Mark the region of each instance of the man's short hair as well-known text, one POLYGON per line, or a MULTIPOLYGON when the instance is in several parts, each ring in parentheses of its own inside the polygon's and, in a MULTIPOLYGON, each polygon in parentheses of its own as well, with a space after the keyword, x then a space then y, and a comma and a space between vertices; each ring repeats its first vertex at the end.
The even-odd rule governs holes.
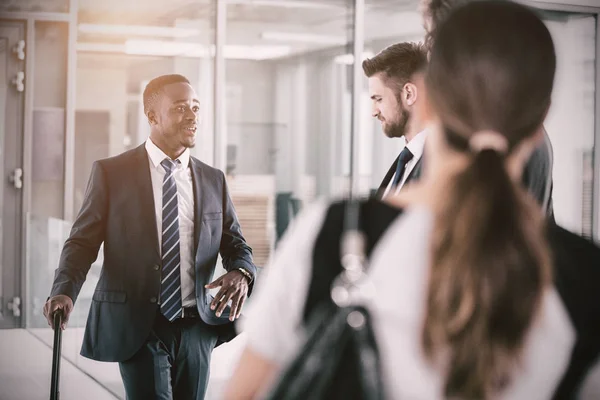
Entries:
POLYGON ((423 44, 412 42, 403 42, 389 46, 373 57, 363 61, 362 66, 364 72, 367 77, 371 77, 379 73, 384 73, 384 79, 392 80, 395 91, 400 91, 406 82, 410 81, 414 74, 422 71, 426 68, 427 62, 427 52, 423 44))
POLYGON ((435 37, 435 33, 438 26, 447 18, 451 11, 474 0, 423 0, 423 4, 422 7, 424 20, 427 21, 427 30, 425 38, 426 49, 431 50, 435 37))
POLYGON ((156 102, 165 86, 175 83, 185 83, 190 84, 189 80, 185 77, 181 75, 177 74, 169 74, 160 76, 151 80, 146 86, 143 93, 143 97, 144 113, 147 114, 150 109, 156 102))

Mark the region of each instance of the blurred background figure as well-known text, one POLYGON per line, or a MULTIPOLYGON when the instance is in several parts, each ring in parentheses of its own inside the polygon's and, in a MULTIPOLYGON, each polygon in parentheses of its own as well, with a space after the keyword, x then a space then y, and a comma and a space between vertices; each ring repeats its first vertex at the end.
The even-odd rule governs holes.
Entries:
MULTIPOLYGON (((554 214, 552 200, 553 180, 552 176, 553 166, 553 150, 550 138, 543 126, 541 128, 544 134, 544 140, 533 153, 527 163, 522 177, 523 183, 530 192, 546 212, 550 219, 554 219, 554 214)), ((445 19, 453 9, 468 3, 474 0, 424 0, 422 4, 423 20, 423 24, 426 31, 425 40, 426 47, 431 48, 434 42, 437 28, 445 19)))
MULTIPOLYGON (((556 59, 550 32, 534 13, 523 6, 503 1, 480 1, 455 9, 439 27, 431 52, 431 62, 425 79, 435 118, 431 121, 423 180, 389 198, 389 205, 371 200, 362 204, 362 227, 371 245, 369 273, 377 295, 365 301, 372 315, 388 396, 394 399, 475 398, 479 399, 574 398, 599 350, 600 314, 593 300, 598 284, 590 285, 585 281, 599 282, 600 247, 550 223, 546 224, 545 212, 519 182, 526 161, 544 138, 540 127, 550 107, 556 59), (577 349, 581 346, 590 349, 592 362, 577 349), (575 309, 570 306, 581 296, 586 299, 575 309), (395 219, 390 217, 390 205, 397 207, 395 219)), ((247 321, 248 344, 228 391, 227 399, 259 398, 298 350, 305 333, 301 328, 320 304, 332 307, 330 287, 317 279, 323 269, 340 271, 340 235, 344 222, 341 202, 329 207, 321 202, 300 219, 279 248, 268 280, 247 321)), ((357 371, 347 371, 341 382, 358 382, 357 371)))

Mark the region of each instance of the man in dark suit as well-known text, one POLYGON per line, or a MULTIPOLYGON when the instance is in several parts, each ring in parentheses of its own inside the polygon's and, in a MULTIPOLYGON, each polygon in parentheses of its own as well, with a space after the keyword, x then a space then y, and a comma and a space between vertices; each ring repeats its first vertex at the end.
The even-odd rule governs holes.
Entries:
POLYGON ((376 192, 375 196, 380 199, 397 192, 412 179, 418 179, 421 173, 421 160, 427 133, 425 129, 426 121, 424 75, 424 70, 427 64, 427 53, 425 48, 422 44, 405 42, 389 46, 373 57, 363 61, 362 67, 365 74, 368 78, 370 96, 373 105, 372 116, 380 120, 383 132, 389 138, 400 138, 404 143, 404 147, 390 168, 376 192))
MULTIPOLYGON (((426 102, 426 89, 423 79, 423 74, 427 64, 427 47, 416 43, 403 42, 395 44, 386 48, 372 58, 363 61, 363 70, 369 81, 369 90, 373 105, 373 116, 380 120, 384 133, 391 138, 400 138, 405 141, 405 146, 391 166, 374 195, 378 200, 398 192, 406 183, 420 179, 423 165, 423 149, 427 133, 425 127, 427 119, 426 102)), ((548 135, 544 129, 544 143, 534 151, 523 172, 523 184, 547 213, 549 218, 553 219, 552 195, 552 148, 548 135)), ((425 26, 429 33, 425 42, 431 44, 435 24, 427 21, 434 21, 445 16, 453 2, 465 2, 470 0, 434 0, 427 4, 433 8, 432 17, 425 17, 425 26)))
POLYGON ((232 322, 239 317, 256 275, 251 248, 246 244, 228 191, 224 174, 191 156, 189 149, 194 146, 199 113, 199 101, 189 81, 181 75, 165 75, 150 81, 144 92, 144 107, 151 129, 150 137, 145 144, 115 157, 95 162, 82 207, 62 252, 50 297, 43 310, 50 324, 55 311, 60 310, 65 314, 64 328, 91 265, 97 257, 100 246, 104 242, 104 262, 100 278, 93 296, 81 352, 83 356, 100 361, 118 362, 128 399, 203 399, 207 385, 211 353, 218 341, 234 336, 232 322), (219 252, 227 273, 211 283, 219 252), (208 292, 210 288, 221 288, 213 299, 208 292))

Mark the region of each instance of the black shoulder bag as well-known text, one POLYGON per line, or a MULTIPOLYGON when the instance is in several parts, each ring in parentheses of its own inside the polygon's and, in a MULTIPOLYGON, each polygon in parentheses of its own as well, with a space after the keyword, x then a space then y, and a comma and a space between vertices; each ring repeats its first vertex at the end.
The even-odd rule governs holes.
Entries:
MULTIPOLYGON (((371 324, 369 312, 364 306, 364 301, 374 296, 375 289, 365 272, 367 237, 359 227, 361 203, 350 199, 345 205, 341 238, 338 242, 342 272, 338 274, 339 266, 332 265, 331 271, 335 272, 333 283, 318 280, 319 284, 330 284, 329 298, 310 308, 306 320, 307 340, 296 357, 287 367, 267 398, 281 400, 319 399, 380 400, 385 398, 378 350, 371 324)), ((326 234, 329 225, 335 224, 335 219, 326 218, 321 234, 326 234)), ((309 292, 313 290, 314 278, 309 292)), ((335 203, 330 210, 336 207, 335 203)))

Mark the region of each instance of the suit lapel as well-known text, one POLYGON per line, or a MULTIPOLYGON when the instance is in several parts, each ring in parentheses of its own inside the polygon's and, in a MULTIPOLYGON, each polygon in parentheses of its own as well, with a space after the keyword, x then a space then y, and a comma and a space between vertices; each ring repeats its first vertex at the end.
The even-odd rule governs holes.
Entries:
POLYGON ((200 166, 196 160, 192 157, 190 157, 190 165, 193 185, 194 199, 194 258, 197 253, 200 233, 202 213, 202 201, 201 184, 203 176, 202 175, 202 170, 200 166))
POLYGON ((376 195, 377 198, 381 199, 392 178, 396 170, 397 162, 398 164, 399 154, 391 166, 380 185, 376 195))
POLYGON ((420 178, 421 174, 423 156, 421 156, 421 157, 413 168, 409 174, 406 179, 405 184, 413 180, 417 180, 420 178))
MULTIPOLYGON (((390 168, 383 180, 379 188, 376 193, 376 197, 381 200, 395 172, 399 156, 398 156, 390 168)), ((413 168, 410 172, 406 179, 404 184, 405 184, 413 180, 417 180, 420 178, 422 170, 422 163, 423 157, 422 155, 413 168)))
POLYGON ((155 235, 143 235, 148 237, 149 243, 148 248, 153 248, 160 259, 160 253, 157 228, 157 224, 155 212, 154 196, 150 172, 150 160, 143 144, 135 150, 135 165, 133 170, 135 171, 135 183, 137 187, 139 195, 138 207, 141 215, 140 228, 140 232, 155 232, 155 235))

